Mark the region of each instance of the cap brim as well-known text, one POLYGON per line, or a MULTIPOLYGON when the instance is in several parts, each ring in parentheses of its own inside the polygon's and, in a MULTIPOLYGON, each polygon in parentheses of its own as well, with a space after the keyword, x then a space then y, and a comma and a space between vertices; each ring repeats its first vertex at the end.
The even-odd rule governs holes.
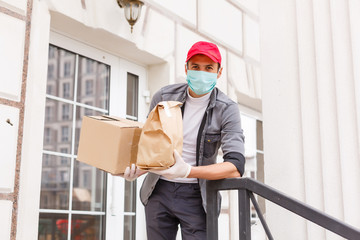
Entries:
POLYGON ((217 59, 213 56, 207 52, 204 52, 201 51, 194 53, 188 56, 187 57, 186 62, 188 62, 193 56, 201 54, 199 55, 205 55, 210 58, 210 59, 216 63, 219 63, 218 59, 217 59))

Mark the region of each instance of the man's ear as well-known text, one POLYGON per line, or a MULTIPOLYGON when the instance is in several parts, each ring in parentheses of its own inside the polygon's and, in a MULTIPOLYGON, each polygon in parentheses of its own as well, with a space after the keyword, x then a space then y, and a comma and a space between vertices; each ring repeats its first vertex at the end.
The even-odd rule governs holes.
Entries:
POLYGON ((185 73, 187 76, 187 63, 185 63, 185 73))
POLYGON ((221 67, 218 73, 217 78, 219 79, 221 77, 222 73, 223 67, 221 67))

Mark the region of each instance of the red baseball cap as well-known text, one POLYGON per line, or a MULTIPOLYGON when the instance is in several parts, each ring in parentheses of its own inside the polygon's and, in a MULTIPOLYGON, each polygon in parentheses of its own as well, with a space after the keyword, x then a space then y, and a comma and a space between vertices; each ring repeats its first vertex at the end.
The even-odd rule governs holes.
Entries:
POLYGON ((209 58, 215 62, 220 64, 221 66, 221 56, 220 52, 218 48, 215 44, 208 42, 203 41, 199 41, 194 44, 193 45, 188 52, 186 60, 186 62, 188 62, 190 58, 194 56, 194 55, 201 54, 208 56, 209 58))

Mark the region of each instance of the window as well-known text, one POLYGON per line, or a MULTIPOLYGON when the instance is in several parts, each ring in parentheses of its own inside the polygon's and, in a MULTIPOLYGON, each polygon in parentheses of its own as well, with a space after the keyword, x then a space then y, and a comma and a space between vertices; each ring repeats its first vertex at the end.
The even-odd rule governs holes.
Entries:
MULTIPOLYGON (((85 116, 89 116, 94 115, 93 110, 89 108, 85 108, 84 110, 84 114, 85 116)), ((94 104, 90 101, 88 101, 84 103, 87 104, 85 105, 91 106, 94 104)))
POLYGON ((71 73, 71 62, 67 61, 64 63, 64 77, 70 77, 71 73))
POLYGON ((85 85, 85 95, 87 96, 93 94, 93 80, 86 80, 85 85))
POLYGON ((144 91, 146 75, 146 69, 142 67, 82 43, 70 39, 62 35, 52 32, 51 41, 58 45, 65 46, 69 51, 50 43, 56 56, 47 63, 55 66, 55 78, 48 80, 47 85, 52 85, 52 91, 46 92, 46 106, 52 107, 50 111, 44 109, 45 115, 44 138, 45 138, 45 128, 50 128, 52 139, 50 143, 43 146, 43 159, 39 216, 38 239, 61 239, 65 240, 80 239, 93 239, 100 240, 121 238, 122 239, 135 239, 135 232, 137 237, 144 238, 145 234, 144 229, 136 229, 135 223, 139 201, 136 189, 144 178, 139 178, 136 183, 132 183, 125 189, 125 182, 120 178, 111 177, 105 172, 76 160, 83 116, 87 113, 93 115, 109 115, 109 105, 113 115, 126 118, 145 120, 147 111, 145 101, 138 93, 144 91), (106 206, 114 195, 112 189, 107 189, 108 181, 111 187, 111 183, 121 184, 115 192, 116 198, 113 208, 106 206), (127 110, 127 78, 129 78, 129 85, 133 90, 131 98, 132 103, 127 110), (70 62, 70 75, 64 79, 65 62, 70 62), (69 83, 69 94, 64 96, 63 83, 69 83), (119 209, 118 214, 113 214, 113 209, 119 209), (81 231, 76 232, 74 226, 78 226, 81 231), (119 227, 119 222, 127 224, 124 230, 122 223, 119 227), (132 74, 132 80, 128 76, 128 72, 132 74), (114 92, 110 100, 110 91, 114 92), (51 119, 46 115, 52 114, 51 119), (85 83, 91 79, 92 83, 85 83), (62 107, 66 104, 70 107, 62 107), (65 230, 60 232, 60 228, 65 230))
POLYGON ((50 162, 49 157, 49 155, 45 155, 44 157, 44 161, 43 165, 45 166, 49 166, 50 162))
POLYGON ((43 200, 43 203, 46 207, 48 204, 48 196, 43 196, 45 197, 41 200, 43 200))
POLYGON ((127 108, 126 112, 127 116, 131 118, 133 120, 137 120, 138 114, 138 84, 139 86, 138 76, 134 75, 135 74, 128 73, 127 76, 127 108))
POLYGON ((46 116, 46 121, 51 121, 53 115, 52 114, 52 107, 50 106, 46 106, 45 114, 46 116))
MULTIPOLYGON (((68 158, 63 156, 60 158, 60 164, 63 165, 67 165, 68 163, 68 158)), ((68 148, 62 148, 61 147, 60 152, 64 154, 68 154, 68 148)))
POLYGON ((83 173, 83 186, 84 188, 88 188, 89 189, 91 185, 90 182, 91 177, 90 174, 91 174, 90 171, 91 170, 84 170, 83 173))
POLYGON ((86 59, 86 73, 92 73, 93 71, 93 61, 90 59, 86 59))
POLYGON ((70 98, 70 83, 66 82, 68 83, 63 83, 63 98, 67 98, 66 99, 70 98))
POLYGON ((68 142, 69 140, 69 127, 67 126, 62 126, 61 129, 61 142, 68 142))
POLYGON ((62 120, 69 120, 70 118, 70 105, 68 104, 63 104, 62 107, 62 120))
POLYGON ((49 128, 45 128, 44 135, 44 142, 47 144, 51 143, 51 129, 49 128))
MULTIPOLYGON (((63 66, 62 73, 66 79, 48 79, 46 100, 44 137, 41 194, 39 222, 39 239, 105 239, 105 230, 106 176, 104 172, 75 160, 76 156, 82 118, 79 113, 85 111, 84 102, 95 103, 109 98, 109 91, 95 94, 94 86, 103 84, 101 78, 92 78, 87 87, 91 95, 85 98, 80 94, 85 92, 85 80, 81 72, 86 66, 80 63, 85 62, 88 58, 50 44, 49 53, 49 65, 63 66), (80 233, 72 230, 69 237, 67 229, 72 229, 77 226, 81 229, 80 233)), ((110 81, 110 66, 91 59, 91 61, 102 67, 102 72, 98 73, 94 70, 92 74, 96 76, 102 74, 110 81)), ((99 106, 94 107, 90 104, 87 108, 91 109, 96 114, 108 114, 109 109, 99 106)))
POLYGON ((103 77, 103 82, 104 90, 105 92, 109 91, 109 77, 107 76, 106 75, 104 79, 103 77))
POLYGON ((47 84, 47 88, 46 93, 51 95, 52 93, 53 95, 53 86, 49 84, 47 84))
POLYGON ((64 182, 69 180, 69 175, 67 171, 60 171, 60 180, 59 178, 60 182, 64 182))
POLYGON ((49 46, 49 59, 55 58, 55 56, 56 48, 51 46, 49 46))
POLYGON ((65 194, 60 194, 59 196, 60 200, 59 198, 60 202, 61 207, 62 206, 66 206, 66 205, 68 201, 68 196, 65 194))
POLYGON ((48 66, 48 79, 50 79, 54 78, 54 65, 50 64, 48 66))

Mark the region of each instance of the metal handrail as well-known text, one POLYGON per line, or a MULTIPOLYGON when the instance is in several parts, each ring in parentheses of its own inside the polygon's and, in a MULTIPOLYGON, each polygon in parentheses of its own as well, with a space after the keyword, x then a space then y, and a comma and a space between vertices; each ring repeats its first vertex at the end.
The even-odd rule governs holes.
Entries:
POLYGON ((354 240, 360 240, 360 230, 336 219, 331 216, 293 198, 288 196, 273 188, 255 180, 250 178, 229 178, 231 179, 213 180, 207 180, 207 187, 207 240, 218 240, 218 204, 217 193, 221 190, 238 190, 239 204, 239 239, 244 240, 251 240, 250 203, 251 200, 263 226, 268 239, 272 240, 273 238, 257 203, 253 193, 254 193, 290 211, 314 223, 347 239, 354 240))

